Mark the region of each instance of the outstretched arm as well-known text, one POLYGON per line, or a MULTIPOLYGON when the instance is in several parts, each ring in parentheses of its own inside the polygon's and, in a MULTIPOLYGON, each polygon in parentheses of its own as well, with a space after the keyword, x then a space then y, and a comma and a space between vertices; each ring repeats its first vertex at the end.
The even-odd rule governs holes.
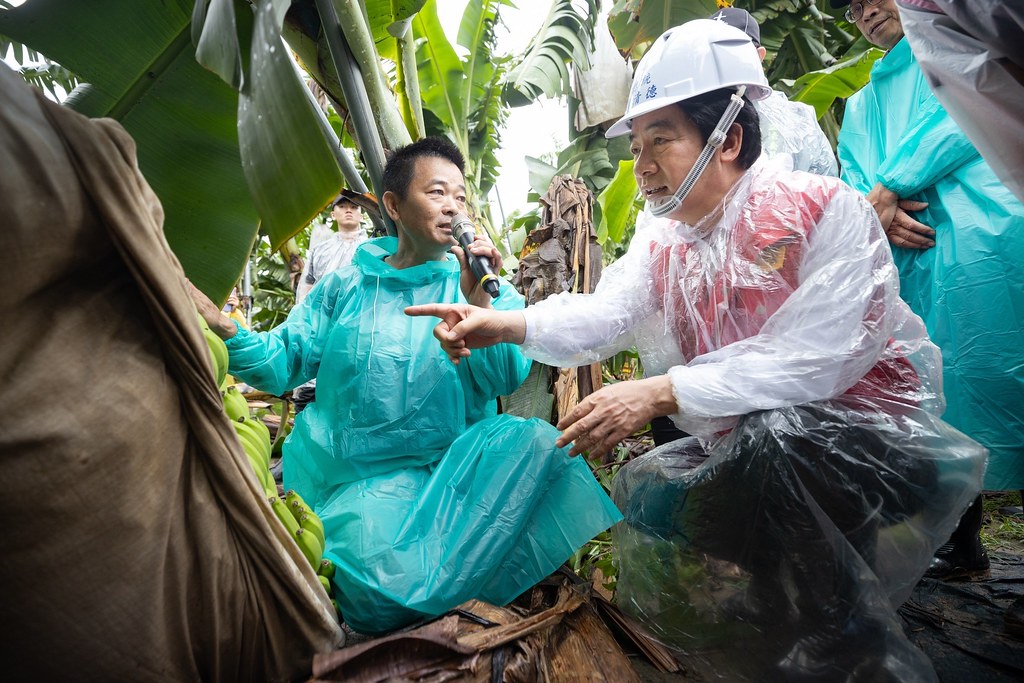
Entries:
POLYGON ((434 328, 434 334, 453 363, 458 364, 461 358, 468 357, 471 349, 483 348, 502 343, 521 344, 525 337, 525 319, 520 311, 502 311, 481 308, 466 304, 428 304, 406 307, 405 314, 412 316, 432 316, 441 318, 441 322, 434 328))

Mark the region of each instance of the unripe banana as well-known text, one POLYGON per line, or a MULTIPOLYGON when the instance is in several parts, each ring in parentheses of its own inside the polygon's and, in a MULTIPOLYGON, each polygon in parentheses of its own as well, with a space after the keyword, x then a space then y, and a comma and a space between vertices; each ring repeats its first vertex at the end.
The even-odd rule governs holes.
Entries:
POLYGON ((319 575, 329 579, 333 578, 336 568, 333 562, 327 558, 323 558, 317 572, 319 575))
POLYGON ((255 430, 256 432, 260 434, 262 438, 266 440, 268 444, 271 444, 271 437, 269 429, 265 423, 261 419, 255 418, 251 418, 251 425, 255 430))
POLYGON ((297 492, 290 488, 285 495, 285 501, 297 519, 302 513, 312 513, 312 509, 297 492))
POLYGON ((243 394, 233 385, 226 388, 223 398, 225 412, 232 421, 249 416, 249 410, 248 403, 243 394))
POLYGON ((302 514, 298 520, 301 528, 317 536, 319 542, 322 547, 326 546, 325 541, 324 528, 322 522, 318 516, 310 511, 302 514))
POLYGON ((228 352, 223 340, 208 328, 203 331, 213 362, 216 382, 219 386, 224 380, 226 376, 229 362, 228 352))
POLYGON ((261 434, 254 426, 255 421, 250 418, 243 417, 232 421, 237 433, 244 438, 248 437, 252 444, 256 449, 259 455, 264 462, 264 466, 269 468, 271 449, 271 445, 268 439, 264 438, 261 434))
POLYGON ((268 469, 264 455, 263 450, 261 446, 252 434, 240 429, 236 429, 236 433, 247 455, 262 465, 263 469, 268 469))
POLYGON ((321 584, 329 596, 331 596, 332 592, 330 581, 325 576, 319 575, 318 577, 321 584))
POLYGON ((253 456, 246 452, 247 457, 264 491, 267 492, 276 493, 276 485, 267 468, 263 466, 258 456, 253 456))
POLYGON ((294 535, 296 542, 309 562, 314 569, 319 567, 322 558, 323 548, 314 534, 307 532, 303 529, 299 528, 294 535))
POLYGON ((285 527, 288 532, 289 536, 295 537, 297 533, 301 530, 297 523, 287 509, 282 499, 276 496, 268 499, 275 514, 285 527))

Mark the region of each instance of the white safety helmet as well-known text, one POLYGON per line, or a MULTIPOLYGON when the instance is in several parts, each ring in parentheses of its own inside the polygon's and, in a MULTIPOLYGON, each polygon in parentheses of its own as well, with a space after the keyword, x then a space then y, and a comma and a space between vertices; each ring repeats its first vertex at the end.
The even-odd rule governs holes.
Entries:
POLYGON ((625 115, 608 129, 605 136, 611 138, 629 133, 634 118, 674 103, 723 88, 745 86, 745 96, 752 101, 768 97, 771 93, 758 53, 747 34, 720 21, 702 19, 691 21, 666 31, 655 41, 637 66, 633 80, 625 115))

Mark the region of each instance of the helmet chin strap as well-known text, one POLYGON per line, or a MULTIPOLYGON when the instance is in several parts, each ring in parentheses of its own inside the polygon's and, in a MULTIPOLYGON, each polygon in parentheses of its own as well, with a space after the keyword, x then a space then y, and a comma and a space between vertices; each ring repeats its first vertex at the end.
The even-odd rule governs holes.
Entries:
POLYGON ((655 205, 649 205, 649 210, 655 217, 662 218, 666 217, 677 210, 705 170, 716 150, 724 143, 728 131, 744 104, 743 96, 746 89, 746 85, 741 85, 731 97, 730 101, 693 166, 680 186, 671 197, 655 205))

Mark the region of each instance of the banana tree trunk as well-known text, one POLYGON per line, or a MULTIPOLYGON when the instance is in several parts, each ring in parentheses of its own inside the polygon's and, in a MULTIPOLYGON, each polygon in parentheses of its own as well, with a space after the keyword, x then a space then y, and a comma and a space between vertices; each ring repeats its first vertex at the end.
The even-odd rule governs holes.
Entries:
POLYGON ((419 139, 425 136, 425 126, 420 93, 413 31, 411 27, 411 22, 407 22, 404 33, 397 39, 397 45, 400 57, 397 64, 398 81, 397 86, 402 106, 403 117, 413 138, 419 139))
POLYGON ((320 17, 329 52, 340 81, 344 95, 355 129, 357 143, 362 153, 377 197, 382 195, 382 174, 385 161, 381 140, 375 125, 364 82, 360 74, 359 67, 354 58, 339 23, 339 19, 331 0, 314 0, 320 17))
POLYGON ((372 36, 359 2, 352 0, 316 0, 324 26, 340 26, 346 43, 361 75, 370 107, 375 115, 370 121, 376 121, 387 148, 391 149, 408 144, 412 141, 395 104, 394 96, 386 81, 372 36), (328 4, 337 11, 326 16, 323 7, 328 4), (330 15, 335 20, 330 25, 326 19, 330 15))

